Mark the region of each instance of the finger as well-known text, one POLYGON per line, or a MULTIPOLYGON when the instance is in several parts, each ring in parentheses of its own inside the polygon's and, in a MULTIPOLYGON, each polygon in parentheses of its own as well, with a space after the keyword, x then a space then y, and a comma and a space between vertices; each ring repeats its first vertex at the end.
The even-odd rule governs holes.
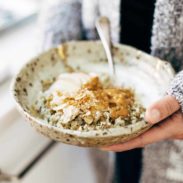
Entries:
POLYGON ((167 132, 166 134, 162 133, 161 127, 159 126, 155 126, 157 127, 154 127, 147 132, 137 137, 136 138, 125 143, 112 146, 105 148, 102 149, 112 151, 119 152, 124 151, 140 147, 144 147, 145 145, 150 144, 154 142, 156 142, 160 140, 165 140, 163 139, 169 138, 169 134, 167 132))
POLYGON ((102 148, 103 150, 114 151, 119 152, 128 150, 133 149, 139 147, 143 147, 148 144, 150 144, 167 139, 168 139, 174 136, 175 134, 180 133, 180 131, 178 132, 178 130, 182 128, 183 130, 183 123, 181 113, 179 113, 176 117, 176 121, 174 118, 170 118, 164 121, 153 127, 149 130, 143 134, 137 137, 136 138, 125 143, 102 148))
POLYGON ((176 99, 172 96, 168 96, 168 95, 166 96, 149 107, 146 112, 145 116, 145 120, 149 122, 150 123, 154 124, 161 121, 166 118, 180 109, 180 106, 176 99))

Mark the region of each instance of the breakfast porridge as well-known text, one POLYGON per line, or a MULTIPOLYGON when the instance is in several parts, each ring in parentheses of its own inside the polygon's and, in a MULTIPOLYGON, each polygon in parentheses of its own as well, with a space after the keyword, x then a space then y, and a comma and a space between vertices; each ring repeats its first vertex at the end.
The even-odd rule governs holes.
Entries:
POLYGON ((118 127, 122 127, 127 125, 136 123, 144 120, 144 114, 145 110, 144 108, 137 99, 133 90, 126 88, 115 87, 107 76, 100 77, 93 73, 85 74, 87 73, 63 73, 52 83, 50 87, 46 90, 40 93, 38 98, 33 106, 33 110, 36 111, 45 122, 57 127, 68 129, 83 131, 114 128, 118 127))

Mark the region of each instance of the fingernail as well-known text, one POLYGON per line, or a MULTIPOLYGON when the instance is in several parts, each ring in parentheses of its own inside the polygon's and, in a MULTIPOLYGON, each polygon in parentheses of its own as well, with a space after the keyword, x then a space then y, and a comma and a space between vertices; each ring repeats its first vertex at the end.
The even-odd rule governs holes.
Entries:
POLYGON ((151 109, 153 110, 147 111, 146 115, 146 119, 150 122, 154 123, 159 121, 160 119, 160 114, 159 110, 155 109, 151 109))

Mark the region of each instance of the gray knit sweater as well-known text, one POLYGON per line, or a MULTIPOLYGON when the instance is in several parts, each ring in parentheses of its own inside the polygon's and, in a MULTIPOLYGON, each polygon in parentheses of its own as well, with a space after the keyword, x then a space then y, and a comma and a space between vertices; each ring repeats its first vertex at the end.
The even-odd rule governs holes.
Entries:
MULTIPOLYGON (((41 51, 57 45, 66 40, 72 40, 83 39, 83 34, 86 39, 95 39, 97 38, 95 30, 95 21, 97 17, 101 15, 108 16, 111 21, 112 38, 114 42, 119 42, 120 22, 119 20, 120 16, 120 0, 112 0, 114 1, 106 0, 48 0, 44 5, 40 15, 40 21, 41 51)), ((167 93, 174 96, 180 104, 183 112, 183 70, 183 45, 183 0, 157 0, 155 8, 151 44, 151 48, 152 54, 170 62, 177 72, 179 72, 172 82, 167 93)), ((166 141, 150 145, 144 149, 143 167, 143 171, 141 179, 141 182, 146 183, 178 183, 183 182, 183 141, 175 140, 177 141, 166 141)), ((96 171, 96 174, 100 183, 110 182, 113 171, 113 154, 109 154, 95 150, 92 150, 92 157, 96 161, 95 165, 100 162, 101 171, 96 171), (106 170, 108 175, 106 177, 106 170)))

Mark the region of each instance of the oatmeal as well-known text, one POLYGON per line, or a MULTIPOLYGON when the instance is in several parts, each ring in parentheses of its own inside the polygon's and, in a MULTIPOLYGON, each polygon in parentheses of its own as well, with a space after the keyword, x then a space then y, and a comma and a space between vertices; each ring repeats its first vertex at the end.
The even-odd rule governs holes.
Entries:
POLYGON ((123 126, 143 120, 144 116, 144 108, 136 99, 134 92, 130 89, 115 87, 108 80, 99 78, 100 77, 94 74, 76 73, 66 73, 60 75, 57 79, 50 87, 47 91, 41 93, 34 106, 34 110, 38 112, 42 118, 52 125, 62 128, 85 131, 92 130, 113 128, 123 126))

